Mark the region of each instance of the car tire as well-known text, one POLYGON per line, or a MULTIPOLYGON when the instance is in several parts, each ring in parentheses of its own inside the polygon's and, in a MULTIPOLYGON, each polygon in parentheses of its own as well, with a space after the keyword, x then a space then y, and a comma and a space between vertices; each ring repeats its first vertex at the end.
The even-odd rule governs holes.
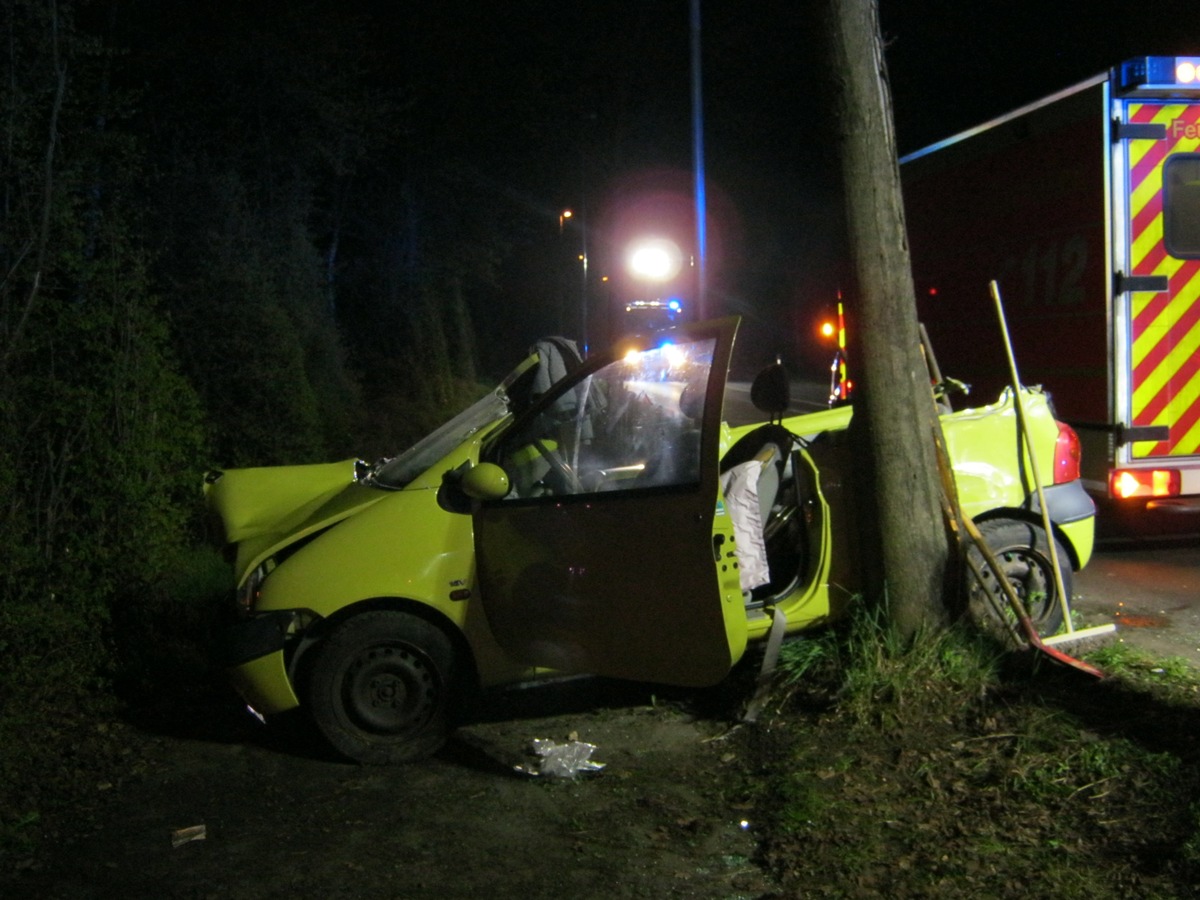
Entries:
POLYGON ((456 692, 458 668, 454 648, 444 630, 416 616, 398 611, 371 611, 357 615, 338 626, 323 643, 308 676, 308 695, 312 720, 332 748, 349 759, 366 764, 394 764, 415 761, 431 755, 443 745, 450 730, 450 716, 456 692))
MULTIPOLYGON (((1063 608, 1056 586, 1049 542, 1044 528, 1028 522, 1009 519, 994 519, 979 524, 979 531, 1013 587, 1039 636, 1044 637, 1057 633, 1063 624, 1063 608)), ((967 611, 972 621, 990 633, 1012 637, 1024 644, 1025 636, 1005 594, 979 548, 971 543, 967 552, 966 581, 967 611)), ((1055 540, 1055 549, 1061 568, 1063 586, 1067 597, 1071 597, 1072 587, 1070 559, 1062 544, 1055 540)))

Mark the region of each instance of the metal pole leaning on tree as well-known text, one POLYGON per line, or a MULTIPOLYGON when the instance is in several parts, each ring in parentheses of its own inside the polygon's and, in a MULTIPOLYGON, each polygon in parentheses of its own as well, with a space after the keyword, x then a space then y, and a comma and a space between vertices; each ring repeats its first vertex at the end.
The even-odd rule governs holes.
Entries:
MULTIPOLYGON (((1104 673, 1095 667, 1046 644, 1041 638, 999 561, 974 523, 963 511, 959 502, 951 463, 942 432, 940 420, 935 417, 933 439, 935 443, 941 486, 943 510, 955 536, 962 559, 970 566, 976 579, 983 583, 983 574, 965 551, 968 540, 976 546, 984 560, 984 564, 994 572, 998 586, 1016 619, 1015 633, 1023 632, 1030 646, 1059 662, 1099 678, 1104 678, 1104 673)), ((933 368, 935 364, 922 328, 923 346, 933 368)), ((931 390, 930 398, 936 407, 937 399, 931 390)))
POLYGON ((1051 644, 1083 639, 1115 631, 1115 626, 1110 624, 1079 630, 1074 629, 1068 598, 1066 594, 1058 552, 1035 452, 1029 439, 1027 424, 1021 392, 1021 386, 998 283, 994 279, 989 282, 989 290, 994 302, 1009 366, 1020 441, 1029 459, 1045 532, 1047 536, 1055 587, 1057 591, 1066 629, 1065 633, 1043 639, 1043 643, 1051 644))

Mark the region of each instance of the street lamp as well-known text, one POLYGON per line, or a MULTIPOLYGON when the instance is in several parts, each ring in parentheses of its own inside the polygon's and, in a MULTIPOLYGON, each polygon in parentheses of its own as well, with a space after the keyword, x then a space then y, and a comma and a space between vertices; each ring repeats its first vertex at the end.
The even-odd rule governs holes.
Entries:
MULTIPOLYGON (((587 233, 583 216, 577 218, 580 243, 580 250, 576 258, 579 263, 580 280, 579 284, 580 296, 579 308, 581 331, 580 337, 583 351, 586 355, 588 340, 588 266, 587 233)), ((568 221, 576 217, 572 209, 565 209, 560 212, 558 219, 561 239, 568 221)), ((560 307, 560 326, 566 324, 560 307)))

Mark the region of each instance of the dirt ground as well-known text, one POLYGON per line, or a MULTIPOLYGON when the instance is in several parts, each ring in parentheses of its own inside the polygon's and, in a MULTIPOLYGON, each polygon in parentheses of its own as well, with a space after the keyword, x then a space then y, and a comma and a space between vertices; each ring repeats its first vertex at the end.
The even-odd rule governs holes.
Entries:
POLYGON ((48 851, 17 862, 6 896, 59 898, 142 897, 171 898, 366 897, 413 898, 522 897, 526 898, 759 897, 772 893, 771 879, 754 860, 756 843, 750 810, 738 798, 740 754, 735 738, 721 739, 724 723, 702 708, 711 696, 656 697, 645 689, 591 680, 542 687, 492 699, 490 719, 463 726, 443 752, 427 763, 393 768, 360 767, 329 759, 304 741, 263 729, 231 705, 202 705, 131 724, 111 723, 112 741, 127 751, 112 778, 101 783, 76 806, 42 822, 48 851), (530 752, 533 739, 594 743, 591 759, 604 768, 569 779, 520 773, 517 766, 538 770, 541 760, 530 752), (177 845, 188 829, 198 838, 177 845))
MULTIPOLYGON (((425 763, 395 768, 360 767, 335 760, 293 728, 263 728, 216 679, 188 693, 75 732, 77 765, 67 803, 41 802, 26 841, 0 845, 0 897, 43 898, 450 898, 733 898, 923 896, 932 882, 945 885, 939 896, 1028 897, 1040 876, 1039 848, 1058 847, 1083 870, 1113 865, 1111 896, 1179 896, 1162 860, 1177 859, 1190 826, 1183 812, 1200 803, 1195 764, 1200 757, 1200 727, 1193 708, 1173 709, 1068 680, 1063 696, 999 696, 979 720, 897 723, 866 740, 811 712, 792 712, 766 726, 732 728, 753 680, 752 660, 737 676, 713 691, 669 691, 586 678, 491 696, 437 757, 425 763), (1080 780, 1057 805, 1007 788, 1020 774, 1022 732, 1044 707, 1069 708, 1088 728, 1186 761, 1176 776, 1181 821, 1169 824, 1135 792, 1142 774, 1130 772, 1127 792, 1099 790, 1080 780), (531 751, 534 739, 589 742, 602 769, 567 779, 522 773, 540 763, 531 751), (780 822, 763 799, 765 783, 812 819, 780 822), (861 821, 851 819, 830 797, 862 807, 861 821), (933 873, 909 887, 906 872, 933 873)), ((1152 628, 1124 628, 1124 639, 1159 653, 1164 637, 1152 628)), ((1042 881, 1052 894, 1062 882, 1042 881)))
POLYGON ((981 699, 950 695, 920 702, 921 715, 910 720, 896 703, 877 729, 850 727, 826 700, 775 695, 762 724, 729 729, 754 673, 750 668, 716 690, 657 694, 645 686, 581 679, 497 696, 431 761, 400 768, 361 767, 334 760, 290 729, 264 729, 219 690, 93 726, 78 747, 80 782, 69 805, 44 804, 29 847, 0 849, 0 896, 28 898, 445 898, 671 898, 898 897, 1180 897, 1179 885, 1194 883, 1196 809, 1200 809, 1200 724, 1193 706, 1165 706, 1067 670, 1055 669, 981 699), (538 739, 591 742, 600 770, 567 780, 523 773, 517 767, 538 767, 530 745, 538 739), (1065 757, 1030 728, 1052 709, 1068 710, 1088 736, 1065 757), (1112 762, 1096 776, 1088 747, 1109 756, 1137 747, 1184 761, 1173 769, 1112 762), (1082 872, 1098 873, 1103 892, 1062 893, 1082 872))

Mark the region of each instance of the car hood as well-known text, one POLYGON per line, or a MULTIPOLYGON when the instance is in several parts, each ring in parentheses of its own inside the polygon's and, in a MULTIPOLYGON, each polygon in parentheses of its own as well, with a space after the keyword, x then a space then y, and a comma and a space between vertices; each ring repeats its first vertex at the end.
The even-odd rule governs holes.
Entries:
POLYGON ((207 506, 220 518, 226 544, 236 548, 235 568, 240 582, 249 569, 279 549, 328 528, 395 493, 414 486, 431 487, 424 483, 432 466, 465 441, 504 420, 514 407, 529 404, 531 385, 540 359, 536 352, 527 356, 498 387, 397 457, 381 459, 372 466, 354 458, 332 463, 227 469, 208 471, 203 482, 207 506))
POLYGON ((204 488, 208 505, 220 517, 228 544, 240 544, 269 536, 300 535, 326 526, 378 501, 385 494, 361 486, 356 479, 360 462, 353 458, 334 463, 235 469, 211 472, 206 478, 204 488))

